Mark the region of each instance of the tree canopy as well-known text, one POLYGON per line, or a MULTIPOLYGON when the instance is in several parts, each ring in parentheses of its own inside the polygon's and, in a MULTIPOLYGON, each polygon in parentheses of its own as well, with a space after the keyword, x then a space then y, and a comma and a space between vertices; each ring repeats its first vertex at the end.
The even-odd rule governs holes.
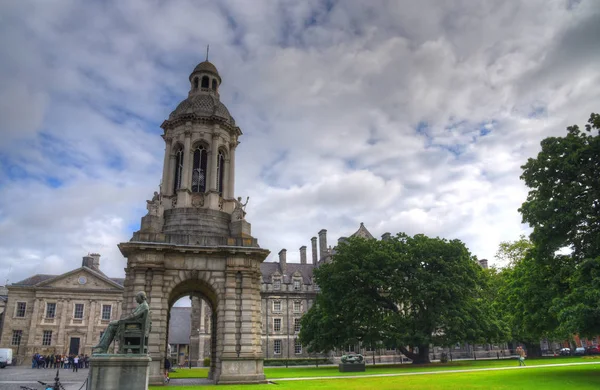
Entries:
POLYGON ((382 241, 352 238, 338 245, 332 262, 321 266, 315 270, 315 280, 321 290, 314 305, 303 318, 300 339, 310 350, 324 351, 353 342, 360 342, 370 345, 380 341, 395 345, 415 363, 429 362, 429 344, 449 346, 459 342, 478 342, 504 339, 506 333, 505 328, 491 305, 488 282, 486 274, 462 242, 418 235, 412 237, 401 233, 396 236, 382 241))
POLYGON ((589 336, 600 334, 600 115, 592 113, 583 132, 576 124, 567 128, 567 135, 563 137, 548 137, 541 142, 541 150, 536 158, 530 158, 523 167, 522 178, 530 189, 526 200, 519 210, 523 218, 533 229, 531 239, 534 249, 512 272, 513 279, 524 294, 517 300, 523 302, 524 319, 530 317, 531 321, 523 324, 523 328, 536 335, 542 329, 555 328, 559 334, 577 334, 589 336))

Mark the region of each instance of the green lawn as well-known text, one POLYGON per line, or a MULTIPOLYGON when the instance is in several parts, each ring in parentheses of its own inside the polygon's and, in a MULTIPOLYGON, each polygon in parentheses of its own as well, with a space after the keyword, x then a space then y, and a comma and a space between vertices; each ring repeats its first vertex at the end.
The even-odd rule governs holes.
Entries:
MULTIPOLYGON (((330 379, 287 381, 279 381, 276 387, 281 390, 304 389, 341 389, 348 390, 371 389, 384 390, 401 389, 405 390, 444 389, 491 389, 504 390, 527 389, 562 390, 570 388, 585 389, 600 389, 600 364, 589 365, 523 368, 508 370, 471 372, 452 371, 439 374, 430 374, 389 377, 376 377, 345 379, 330 379)), ((226 390, 259 390, 268 389, 273 390, 274 385, 243 385, 223 386, 176 386, 177 390, 219 389, 226 390)), ((151 390, 158 390, 162 387, 150 387, 151 390)))
MULTIPOLYGON (((339 373, 337 366, 303 367, 292 367, 288 368, 280 367, 265 367, 264 371, 267 379, 288 378, 303 378, 307 377, 361 375, 432 371, 470 369, 517 366, 519 361, 512 359, 506 359, 504 360, 483 360, 473 361, 469 360, 450 363, 445 364, 435 363, 424 365, 401 364, 391 365, 377 364, 379 365, 368 365, 366 371, 361 373, 339 373)), ((541 365, 565 363, 592 361, 579 357, 557 357, 555 358, 527 359, 527 365, 541 365)), ((194 368, 192 369, 180 369, 170 375, 173 378, 206 378, 208 374, 208 368, 194 368)))

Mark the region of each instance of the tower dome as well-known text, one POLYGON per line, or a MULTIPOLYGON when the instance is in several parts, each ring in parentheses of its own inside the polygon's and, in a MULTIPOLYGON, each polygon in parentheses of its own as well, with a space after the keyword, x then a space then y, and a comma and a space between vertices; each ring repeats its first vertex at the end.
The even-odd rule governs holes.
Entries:
POLYGON ((190 90, 187 98, 181 102, 169 116, 168 121, 173 121, 179 118, 211 118, 225 123, 235 128, 235 120, 230 114, 228 109, 220 100, 218 91, 221 83, 221 78, 217 69, 214 64, 207 60, 198 64, 189 76, 190 86, 190 90))
POLYGON ((210 62, 206 60, 198 64, 194 69, 191 75, 190 76, 190 80, 191 80, 194 74, 198 72, 204 72, 211 73, 219 78, 219 83, 221 82, 221 78, 215 65, 210 62))

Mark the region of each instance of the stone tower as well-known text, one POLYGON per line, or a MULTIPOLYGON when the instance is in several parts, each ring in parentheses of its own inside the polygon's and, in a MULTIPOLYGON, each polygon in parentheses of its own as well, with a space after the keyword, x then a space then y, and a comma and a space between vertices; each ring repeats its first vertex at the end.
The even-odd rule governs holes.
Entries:
POLYGON ((134 297, 137 291, 145 290, 148 295, 152 319, 152 328, 149 340, 149 352, 152 359, 150 371, 150 383, 162 383, 161 369, 167 350, 169 312, 173 304, 183 296, 199 297, 207 300, 211 310, 211 363, 209 378, 218 383, 253 383, 264 382, 261 342, 260 290, 261 280, 260 265, 269 254, 268 250, 260 248, 256 239, 251 236, 251 227, 245 218, 245 202, 235 196, 235 151, 242 132, 219 97, 221 78, 213 63, 205 61, 195 67, 189 78, 190 90, 186 99, 182 101, 163 123, 165 150, 161 187, 147 203, 148 214, 142 218, 140 230, 134 233, 131 241, 118 245, 127 261, 123 310, 129 313, 135 306, 134 297))

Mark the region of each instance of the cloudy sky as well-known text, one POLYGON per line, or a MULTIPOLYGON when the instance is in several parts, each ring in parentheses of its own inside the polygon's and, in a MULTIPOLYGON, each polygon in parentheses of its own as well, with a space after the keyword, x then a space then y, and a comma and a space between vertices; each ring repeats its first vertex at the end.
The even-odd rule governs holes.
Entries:
POLYGON ((7 0, 0 2, 0 282, 14 282, 37 273, 61 273, 80 266, 82 255, 99 251, 103 270, 112 277, 124 276, 125 261, 116 245, 131 238, 161 177, 164 145, 159 125, 187 94, 189 73, 204 58, 206 44, 210 44, 210 58, 222 76, 221 97, 244 132, 237 154, 236 190, 241 197, 250 196, 247 215, 260 245, 271 250, 271 261, 281 248, 288 248, 288 259, 299 261, 298 249, 325 227, 331 244, 355 231, 363 221, 374 235, 399 231, 462 239, 477 257, 492 260, 500 241, 516 239, 529 231, 517 211, 528 191, 519 179, 522 164, 538 153, 540 140, 551 135, 564 135, 567 124, 584 124, 591 112, 600 112, 600 1, 360 1, 256 1, 147 1, 41 1, 7 0))

